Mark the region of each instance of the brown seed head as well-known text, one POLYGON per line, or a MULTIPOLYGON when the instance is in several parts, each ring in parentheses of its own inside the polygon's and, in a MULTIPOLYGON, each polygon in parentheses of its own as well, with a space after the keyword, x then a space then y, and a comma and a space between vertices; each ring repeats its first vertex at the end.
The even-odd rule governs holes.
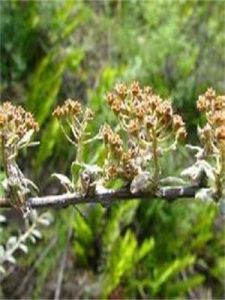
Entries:
POLYGON ((0 127, 3 126, 4 126, 4 123, 5 125, 7 119, 3 112, 0 112, 0 127))
POLYGON ((108 179, 112 179, 117 177, 118 175, 118 170, 119 172, 118 167, 118 166, 114 164, 113 164, 109 166, 108 167, 106 170, 106 176, 108 179))
POLYGON ((173 116, 173 127, 176 132, 179 128, 186 126, 185 125, 185 124, 181 116, 176 114, 174 115, 173 116))
POLYGON ((58 106, 53 112, 53 116, 57 117, 59 119, 70 116, 75 117, 79 116, 82 112, 82 108, 80 102, 71 100, 72 99, 69 99, 65 101, 65 102, 62 106, 58 106))
POLYGON ((111 107, 114 112, 115 113, 117 114, 121 112, 122 108, 122 103, 121 99, 117 98, 112 102, 111 107))
POLYGON ((119 96, 122 100, 126 97, 128 90, 126 86, 126 85, 120 83, 115 86, 115 90, 119 96))
POLYGON ((111 137, 113 133, 112 129, 111 128, 108 124, 105 124, 102 128, 101 130, 101 134, 105 143, 108 144, 110 139, 111 139, 111 137))
POLYGON ((186 129, 184 127, 180 127, 182 128, 179 128, 176 134, 176 139, 180 141, 182 141, 186 139, 187 135, 186 129))
POLYGON ((130 88, 133 95, 135 96, 140 94, 141 90, 141 89, 138 82, 134 82, 132 83, 130 88))
POLYGON ((216 137, 219 141, 223 141, 221 140, 225 141, 225 126, 222 126, 216 129, 216 137))
POLYGON ((110 92, 107 94, 107 95, 106 99, 107 103, 111 106, 116 99, 116 95, 114 93, 110 92))
POLYGON ((35 121, 33 116, 31 113, 27 112, 20 106, 15 106, 9 102, 4 102, 0 107, 0 126, 5 128, 4 129, 9 133, 14 134, 12 133, 18 134, 21 138, 27 131, 31 130, 38 131, 39 129, 38 123, 35 121))
POLYGON ((128 127, 128 132, 132 135, 136 136, 137 138, 139 131, 139 124, 138 119, 134 119, 130 120, 128 127))
POLYGON ((208 88, 205 94, 205 98, 210 101, 215 100, 216 94, 215 90, 212 88, 208 88))
POLYGON ((214 111, 216 112, 212 115, 212 119, 213 123, 217 126, 220 126, 224 124, 225 126, 225 112, 218 110, 219 111, 214 111))

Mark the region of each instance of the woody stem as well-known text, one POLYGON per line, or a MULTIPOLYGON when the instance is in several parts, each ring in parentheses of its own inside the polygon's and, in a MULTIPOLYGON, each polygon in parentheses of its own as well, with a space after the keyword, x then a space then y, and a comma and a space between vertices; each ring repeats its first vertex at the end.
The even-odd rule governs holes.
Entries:
POLYGON ((220 154, 218 160, 218 172, 216 178, 216 193, 217 199, 220 199, 222 196, 223 192, 223 188, 225 169, 225 156, 224 145, 221 145, 220 154))
MULTIPOLYGON (((6 138, 4 132, 1 137, 1 151, 3 167, 7 180, 8 179, 11 177, 9 165, 10 163, 9 158, 10 154, 7 146, 6 145, 6 138)), ((14 204, 15 201, 16 193, 13 187, 12 186, 10 190, 9 191, 11 200, 14 204)))
POLYGON ((153 140, 152 144, 153 158, 154 169, 153 180, 153 188, 156 189, 158 188, 159 180, 159 166, 158 155, 157 151, 158 147, 157 139, 155 129, 152 130, 153 140))

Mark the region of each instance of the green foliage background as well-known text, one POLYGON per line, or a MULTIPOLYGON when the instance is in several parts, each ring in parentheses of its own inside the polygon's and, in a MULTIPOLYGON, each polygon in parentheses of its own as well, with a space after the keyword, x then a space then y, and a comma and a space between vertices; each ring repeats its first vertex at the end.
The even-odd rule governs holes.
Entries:
MULTIPOLYGON (((170 0, 140 1, 136 0, 122 1, 118 0, 92 1, 30 1, 9 0, 0 2, 1 26, 1 101, 9 99, 16 104, 21 104, 34 113, 41 126, 39 147, 23 154, 20 163, 25 172, 40 185, 42 193, 57 193, 61 191, 57 183, 49 179, 52 172, 68 173, 75 152, 65 141, 58 124, 51 116, 51 110, 68 98, 79 99, 96 111, 96 117, 90 129, 95 134, 104 120, 116 124, 104 101, 104 94, 118 81, 130 82, 134 79, 151 86, 162 96, 171 98, 177 111, 183 115, 189 129, 189 140, 196 142, 196 124, 200 120, 195 108, 196 97, 205 91, 208 86, 212 86, 219 92, 224 92, 225 1, 174 1, 170 0)), ((6 298, 53 298, 60 263, 67 241, 68 230, 73 229, 73 238, 69 245, 69 251, 62 292, 62 298, 86 297, 121 298, 223 298, 225 266, 224 249, 225 245, 223 219, 216 204, 204 204, 190 200, 182 200, 169 205, 158 199, 148 202, 133 202, 117 204, 107 209, 100 206, 80 206, 81 213, 71 207, 64 211, 54 211, 55 221, 50 230, 43 232, 44 238, 38 247, 32 247, 29 256, 19 258, 19 268, 2 283, 2 295, 6 298), (23 289, 18 287, 18 280, 13 280, 16 288, 12 288, 12 280, 28 273, 30 266, 34 266, 35 272, 23 289), (56 241, 54 247, 39 261, 54 236, 56 241)), ((192 159, 182 147, 179 155, 169 157, 163 163, 163 169, 170 174, 178 174, 192 159)), ((101 160, 102 146, 97 144, 84 152, 84 160, 92 163, 101 160)), ((16 231, 11 221, 4 234, 16 231)))

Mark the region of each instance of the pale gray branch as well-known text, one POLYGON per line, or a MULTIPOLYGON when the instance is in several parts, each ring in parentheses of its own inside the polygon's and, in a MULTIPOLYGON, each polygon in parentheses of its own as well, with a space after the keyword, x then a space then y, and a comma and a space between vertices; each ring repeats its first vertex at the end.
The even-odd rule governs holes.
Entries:
MULTIPOLYGON (((93 195, 89 195, 83 196, 77 193, 70 193, 59 195, 54 195, 38 197, 32 197, 28 199, 28 204, 33 208, 42 208, 46 207, 53 208, 63 208, 67 207, 71 205, 75 205, 85 203, 99 203, 107 205, 115 202, 120 201, 136 199, 140 199, 148 201, 155 198, 160 198, 165 200, 171 202, 179 198, 191 198, 195 197, 196 192, 200 189, 200 185, 193 185, 191 186, 163 187, 154 193, 149 192, 147 193, 139 192, 135 194, 132 194, 129 187, 122 188, 117 190, 106 190, 101 193, 96 193, 93 195)), ((0 198, 0 208, 8 208, 12 207, 8 198, 0 198)))

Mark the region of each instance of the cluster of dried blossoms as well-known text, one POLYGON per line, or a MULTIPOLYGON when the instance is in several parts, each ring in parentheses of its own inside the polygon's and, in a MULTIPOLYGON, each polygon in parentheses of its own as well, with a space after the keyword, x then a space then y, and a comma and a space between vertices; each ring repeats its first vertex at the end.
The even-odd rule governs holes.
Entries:
POLYGON ((105 144, 107 147, 107 158, 105 168, 106 179, 118 178, 123 178, 129 181, 133 179, 139 172, 139 167, 137 161, 139 153, 139 149, 137 145, 133 144, 128 145, 128 147, 125 147, 124 143, 121 137, 118 133, 114 133, 109 125, 104 125, 101 132, 105 144))
POLYGON ((75 118, 80 116, 82 112, 82 108, 80 103, 78 101, 74 101, 70 99, 69 99, 65 101, 65 103, 61 106, 59 106, 54 110, 53 115, 59 119, 61 119, 67 117, 75 118))
POLYGON ((62 185, 66 188, 67 192, 70 192, 74 190, 81 192, 82 196, 90 192, 90 191, 94 191, 95 183, 93 178, 95 178, 94 173, 96 173, 86 169, 81 172, 81 170, 85 164, 82 159, 82 146, 91 140, 86 139, 88 134, 86 131, 87 126, 89 122, 93 119, 93 113, 89 108, 83 109, 80 102, 69 99, 68 98, 62 106, 58 106, 53 112, 53 116, 57 118, 60 122, 61 127, 64 134, 68 141, 75 146, 76 150, 76 158, 73 162, 71 166, 72 180, 62 174, 54 173, 53 176, 59 179, 62 185))
POLYGON ((106 171, 107 177, 120 177, 127 180, 131 180, 137 175, 147 170, 153 173, 153 181, 156 187, 158 185, 160 176, 159 157, 165 152, 169 150, 175 149, 178 141, 185 139, 186 135, 185 125, 181 116, 174 113, 170 102, 162 99, 157 95, 153 91, 150 87, 141 88, 136 81, 129 86, 122 84, 118 84, 112 92, 107 95, 107 102, 118 118, 119 124, 118 132, 116 133, 107 125, 103 126, 102 133, 103 139, 109 151, 106 167, 106 171))
POLYGON ((9 138, 7 139, 14 137, 15 140, 20 140, 28 131, 32 130, 34 131, 38 131, 39 129, 38 123, 34 120, 33 116, 30 112, 26 112, 21 106, 15 106, 13 105, 9 102, 4 102, 0 107, 0 127, 1 135, 4 133, 6 139, 9 138))
POLYGON ((204 128, 199 131, 200 138, 205 147, 205 151, 209 154, 219 150, 219 149, 224 150, 225 136, 225 95, 216 95, 216 92, 211 88, 206 91, 206 93, 200 96, 197 102, 197 107, 200 112, 204 113, 206 117, 207 123, 204 128))
POLYGON ((10 152, 11 148, 11 155, 13 154, 15 155, 18 149, 22 145, 21 141, 25 141, 24 138, 28 132, 37 132, 39 129, 38 123, 34 120, 33 116, 30 112, 26 112, 21 106, 15 106, 8 102, 4 102, 0 107, 0 131, 1 145, 4 141, 5 146, 7 146, 10 152))
POLYGON ((25 204, 27 195, 30 193, 31 189, 37 190, 37 187, 29 180, 25 177, 19 168, 16 162, 16 158, 19 150, 22 148, 27 147, 32 145, 31 139, 34 132, 38 131, 39 127, 37 123, 34 119, 32 114, 26 111, 20 106, 16 107, 9 102, 4 102, 0 107, 0 148, 1 158, 6 176, 5 187, 6 193, 8 193, 13 205, 17 207, 21 207, 25 204))
POLYGON ((211 159, 215 159, 215 166, 213 170, 215 174, 215 185, 217 197, 220 198, 223 193, 225 182, 225 95, 217 95, 215 91, 211 88, 209 88, 204 95, 200 96, 197 102, 197 107, 199 111, 205 115, 206 120, 206 124, 203 128, 199 128, 199 137, 201 142, 203 146, 203 157, 211 159))
POLYGON ((77 148, 76 160, 79 162, 81 158, 80 156, 81 154, 81 146, 84 141, 85 137, 85 131, 89 121, 93 119, 93 115, 92 111, 88 108, 84 110, 81 105, 80 102, 69 99, 65 101, 65 102, 62 106, 58 106, 54 111, 53 116, 58 118, 61 122, 60 122, 62 130, 69 142, 76 146, 77 148), (72 133, 72 137, 70 137, 70 133, 68 132, 68 128, 72 133))

